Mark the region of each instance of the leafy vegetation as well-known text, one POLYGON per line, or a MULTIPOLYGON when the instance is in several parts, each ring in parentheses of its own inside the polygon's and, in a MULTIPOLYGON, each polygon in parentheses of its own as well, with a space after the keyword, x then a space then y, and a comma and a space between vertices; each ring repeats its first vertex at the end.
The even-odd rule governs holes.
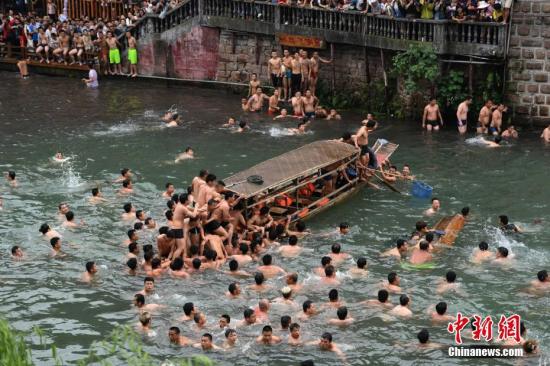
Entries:
POLYGON ((403 78, 404 91, 409 95, 424 91, 427 84, 430 89, 433 97, 436 83, 440 76, 437 54, 431 45, 423 44, 411 44, 406 52, 399 53, 393 57, 393 67, 392 72, 395 77, 403 78))
MULTIPOLYGON (((144 349, 140 336, 130 326, 117 326, 105 340, 93 343, 86 357, 76 362, 78 366, 84 366, 93 363, 108 366, 115 364, 123 364, 131 366, 156 366, 160 363, 151 357, 144 349)), ((24 336, 14 331, 5 320, 0 319, 0 365, 19 366, 34 366, 31 350, 25 342, 24 336)), ((213 366, 214 362, 206 356, 194 356, 183 360, 166 360, 162 365, 179 366, 213 366)), ((46 345, 45 336, 43 331, 35 327, 32 332, 39 337, 39 344, 46 349, 51 348, 51 363, 62 366, 63 362, 58 355, 55 344, 46 345)))

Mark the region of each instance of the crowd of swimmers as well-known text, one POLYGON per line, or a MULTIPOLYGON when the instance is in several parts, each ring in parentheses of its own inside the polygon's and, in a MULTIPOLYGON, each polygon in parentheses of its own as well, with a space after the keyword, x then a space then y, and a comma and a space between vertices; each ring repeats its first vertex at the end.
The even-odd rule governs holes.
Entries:
MULTIPOLYGON (((495 103, 491 100, 487 100, 480 109, 478 116, 475 130, 478 135, 488 135, 491 139, 482 139, 481 142, 488 147, 500 147, 503 139, 508 140, 518 139, 519 135, 518 131, 513 124, 504 125, 504 114, 509 109, 504 103, 495 103)), ((422 118, 422 128, 427 130, 428 132, 437 131, 445 124, 438 104, 436 99, 432 98, 428 104, 424 107, 422 118)), ((457 127, 460 134, 464 134, 467 132, 468 120, 468 115, 474 99, 468 95, 459 105, 456 112, 457 123, 457 127)), ((543 130, 540 137, 546 142, 550 142, 550 125, 543 130)))
MULTIPOLYGON (((294 300, 297 294, 307 295, 306 288, 296 272, 289 272, 281 265, 286 259, 302 255, 304 251, 301 242, 310 232, 301 220, 291 226, 290 217, 277 219, 271 216, 269 206, 257 205, 248 216, 243 207, 243 201, 212 173, 202 169, 184 192, 176 193, 173 183, 166 183, 165 191, 158 194, 167 201, 163 226, 157 227, 157 222, 129 202, 123 205, 120 220, 128 225, 127 238, 122 244, 126 269, 129 276, 144 276, 144 288, 133 295, 133 304, 137 311, 138 325, 137 330, 150 335, 154 327, 154 316, 166 305, 154 303, 155 284, 161 278, 168 277, 192 280, 200 272, 218 271, 226 275, 228 287, 225 295, 228 300, 241 298, 244 292, 255 293, 260 299, 257 306, 242 308, 242 319, 236 321, 228 314, 220 314, 218 324, 214 326, 196 304, 188 302, 183 305, 183 316, 169 328, 167 336, 172 344, 179 346, 191 346, 207 351, 224 351, 238 346, 239 329, 260 325, 261 331, 255 340, 258 344, 271 345, 279 343, 316 347, 320 350, 332 352, 345 363, 347 357, 331 332, 324 332, 315 339, 301 333, 301 324, 315 322, 320 312, 334 312, 334 317, 328 320, 329 325, 347 327, 355 321, 347 306, 339 297, 338 287, 348 278, 337 277, 335 272, 345 270, 351 278, 368 276, 367 258, 362 256, 354 260, 355 264, 350 268, 343 268, 353 259, 340 243, 334 243, 328 253, 320 258, 320 266, 309 270, 318 277, 319 284, 327 287, 329 302, 319 305, 308 299, 299 304, 294 300), (280 318, 280 326, 274 326, 275 319, 269 314, 272 303, 284 307, 289 312, 280 318), (153 230, 158 230, 156 245, 142 241, 153 230), (275 287, 278 282, 280 296, 270 299, 264 293, 275 287), (182 329, 181 324, 190 324, 182 329)), ((440 231, 428 228, 427 222, 419 221, 410 237, 398 239, 393 247, 380 254, 384 257, 395 258, 415 266, 434 262, 445 246, 439 243, 440 231)), ((390 272, 375 298, 365 300, 361 304, 386 311, 396 317, 406 319, 414 316, 410 298, 400 284, 400 276, 395 272, 390 272), (399 295, 397 305, 391 301, 390 294, 399 295)), ((368 145, 368 136, 377 125, 370 115, 355 135, 344 136, 341 140, 361 149, 361 164, 368 168, 372 153, 368 145)), ((490 261, 503 266, 511 262, 513 256, 507 248, 501 246, 491 251, 488 244, 482 241, 472 254, 471 262, 479 264, 490 261)), ((51 245, 51 257, 64 256, 62 235, 47 223, 43 223, 38 230, 51 245)), ((436 289, 437 294, 462 291, 457 273, 449 270, 436 289)), ((129 196, 134 192, 132 170, 124 168, 112 184, 121 184, 118 195, 129 196)), ((550 290, 550 280, 546 271, 540 270, 530 287, 532 294, 547 294, 550 290)), ((66 202, 58 205, 58 213, 64 218, 63 227, 76 228, 86 223, 75 220, 75 215, 66 202)), ((451 321, 446 302, 440 300, 430 313, 431 321, 443 323, 451 321)), ((87 283, 94 281, 100 273, 95 261, 87 261, 80 280, 87 283)), ((499 219, 499 227, 506 233, 521 233, 522 229, 508 220, 503 214, 499 219)), ((391 166, 383 173, 396 179, 411 179, 410 168, 398 172, 395 166, 391 166)), ((429 330, 423 328, 418 334, 419 348, 440 346, 429 340, 429 330)), ((526 326, 523 322, 521 344, 528 353, 533 352, 536 342, 525 338, 526 326)), ((94 188, 89 199, 90 204, 101 204, 107 200, 98 188, 94 188)), ((440 211, 441 201, 433 197, 430 207, 423 213, 429 218, 440 211)), ((11 251, 13 259, 19 260, 25 257, 23 248, 15 245, 11 251)), ((339 236, 349 235, 350 225, 342 222, 335 231, 339 236)), ((19 185, 14 171, 6 173, 7 181, 13 189, 19 185)), ((469 218, 469 208, 465 207, 456 217, 466 223, 469 218)), ((505 345, 515 345, 507 339, 505 345)))

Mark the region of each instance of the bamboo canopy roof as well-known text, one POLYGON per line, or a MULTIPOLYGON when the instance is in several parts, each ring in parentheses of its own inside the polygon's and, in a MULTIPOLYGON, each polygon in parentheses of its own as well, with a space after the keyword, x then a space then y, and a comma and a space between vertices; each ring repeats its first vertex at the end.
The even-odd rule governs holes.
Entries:
POLYGON ((321 140, 303 146, 258 164, 246 170, 240 172, 228 178, 224 179, 227 189, 236 193, 244 198, 248 198, 297 178, 313 174, 322 168, 359 154, 359 149, 349 144, 335 140, 321 140), (263 180, 263 184, 256 184, 248 182, 247 178, 254 175, 260 175, 263 180))

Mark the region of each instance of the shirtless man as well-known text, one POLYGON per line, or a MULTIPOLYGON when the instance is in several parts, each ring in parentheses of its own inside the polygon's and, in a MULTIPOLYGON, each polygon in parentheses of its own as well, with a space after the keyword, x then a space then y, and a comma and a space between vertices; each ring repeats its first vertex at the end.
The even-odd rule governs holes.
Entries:
POLYGON ((418 249, 414 249, 409 260, 411 264, 416 265, 426 263, 426 262, 430 262, 433 258, 432 254, 430 253, 429 252, 429 243, 426 241, 421 241, 418 249))
POLYGON ((256 315, 256 317, 260 322, 265 323, 269 321, 269 313, 268 313, 271 306, 269 300, 265 299, 260 299, 257 306, 253 309, 256 315))
POLYGON ((291 98, 291 104, 293 108, 293 116, 301 118, 304 117, 303 99, 300 92, 298 92, 300 91, 296 92, 294 97, 291 98))
POLYGON ((356 262, 357 266, 356 267, 352 267, 348 272, 351 277, 358 278, 364 277, 368 275, 367 262, 366 258, 364 257, 359 257, 356 262))
POLYGON ((403 291, 402 290, 400 286, 400 279, 398 275, 394 272, 391 272, 388 276, 388 283, 384 285, 385 289, 389 292, 394 293, 400 293, 403 291))
POLYGON ((198 176, 194 177, 191 184, 192 188, 192 195, 194 199, 194 201, 197 201, 200 190, 202 186, 202 185, 206 184, 205 180, 209 173, 208 170, 203 169, 201 169, 198 176))
POLYGON ((270 78, 273 86, 275 90, 277 90, 279 94, 282 92, 282 81, 283 77, 282 68, 282 59, 278 55, 277 51, 273 51, 270 58, 268 62, 268 75, 270 78))
POLYGON ((215 251, 217 256, 216 259, 219 260, 225 260, 227 257, 227 252, 222 239, 219 235, 212 233, 211 231, 207 231, 202 244, 202 248, 209 248, 213 251, 215 251))
POLYGON ((302 308, 303 311, 298 317, 300 320, 305 321, 309 319, 318 314, 318 312, 314 304, 311 300, 307 300, 303 303, 302 308))
POLYGON ((198 206, 194 207, 193 211, 188 208, 189 202, 189 198, 188 194, 184 193, 179 195, 179 201, 176 205, 173 216, 173 223, 172 230, 174 234, 175 239, 176 249, 173 254, 172 258, 182 256, 186 256, 187 222, 186 224, 185 219, 190 218, 195 218, 198 214, 198 206))
POLYGON ((49 225, 47 223, 43 223, 39 229, 39 231, 46 239, 50 240, 55 237, 61 237, 61 235, 55 230, 51 229, 49 225))
POLYGON ((244 310, 243 315, 243 319, 241 320, 237 323, 237 327, 249 326, 261 323, 257 320, 254 310, 250 308, 248 308, 244 310))
POLYGON ((268 113, 269 115, 273 115, 277 113, 280 109, 278 105, 280 98, 280 93, 278 89, 274 89, 274 93, 270 98, 269 96, 268 113))
POLYGON ((302 99, 303 107, 305 116, 310 119, 313 119, 315 116, 315 110, 318 103, 318 98, 314 96, 310 90, 306 90, 305 95, 302 99))
POLYGON ((290 334, 287 341, 289 345, 298 346, 298 345, 302 345, 304 343, 302 339, 301 340, 300 329, 300 325, 297 323, 293 323, 289 325, 290 334))
POLYGON ((284 245, 280 246, 277 250, 281 255, 282 257, 286 257, 288 258, 293 257, 297 257, 301 252, 303 248, 297 245, 298 243, 298 238, 295 236, 290 236, 288 239, 288 245, 284 245))
POLYGON ((265 326, 264 326, 262 330, 262 334, 256 338, 256 343, 266 345, 271 345, 276 344, 281 342, 281 338, 272 334, 273 330, 271 326, 267 325, 265 326))
POLYGON ((5 176, 7 180, 9 185, 14 188, 17 188, 19 184, 16 178, 16 174, 15 171, 7 171, 9 172, 5 173, 5 176))
POLYGON ((369 133, 375 130, 377 123, 372 119, 372 115, 368 113, 367 119, 362 121, 362 126, 358 130, 356 134, 352 136, 355 146, 361 150, 360 157, 361 155, 361 163, 366 166, 368 164, 368 168, 376 169, 378 168, 378 164, 375 153, 368 147, 369 137, 369 133))
POLYGON ((235 254, 234 252, 230 258, 237 261, 239 266, 243 266, 253 261, 253 258, 248 254, 249 248, 248 244, 242 243, 241 243, 239 247, 240 251, 240 254, 235 254))
POLYGON ((436 214, 439 211, 440 207, 440 202, 438 198, 434 197, 431 200, 431 207, 428 209, 424 211, 424 215, 428 216, 432 216, 436 214))
POLYGON ((337 318, 333 318, 329 319, 328 324, 332 325, 341 326, 347 326, 353 324, 356 320, 352 317, 348 317, 348 310, 346 306, 342 306, 337 309, 337 318))
POLYGON ((247 98, 242 98, 241 101, 241 108, 243 112, 248 112, 250 109, 249 103, 247 98))
POLYGON ((59 56, 57 55, 61 54, 64 64, 67 65, 67 58, 69 53, 70 43, 70 38, 68 34, 63 30, 60 31, 59 42, 60 46, 58 50, 55 50, 59 52, 54 56, 59 56))
POLYGON ((280 114, 273 118, 273 120, 275 120, 287 118, 302 118, 299 116, 289 115, 287 109, 283 108, 281 109, 280 110, 280 114))
POLYGON ((341 252, 341 245, 338 243, 334 243, 331 247, 331 253, 327 254, 332 260, 331 263, 335 265, 336 265, 345 260, 346 260, 351 257, 348 253, 341 252))
POLYGON ((272 257, 270 254, 266 254, 262 257, 262 261, 263 265, 257 267, 257 270, 264 274, 265 277, 268 278, 276 276, 277 274, 281 274, 285 275, 286 271, 282 268, 278 266, 272 264, 272 257))
POLYGON ((120 44, 117 39, 117 38, 113 36, 112 32, 108 31, 106 41, 109 47, 109 65, 114 67, 108 71, 112 75, 122 75, 122 69, 120 56, 120 52, 118 47, 120 44))
POLYGON ((180 334, 181 332, 179 328, 174 326, 169 328, 168 336, 171 344, 181 346, 190 346, 193 342, 188 338, 180 334))
POLYGON ((513 125, 509 125, 507 129, 502 132, 501 137, 506 139, 511 138, 517 139, 519 137, 518 132, 513 125))
POLYGON ((469 109, 469 107, 472 103, 473 100, 471 96, 467 96, 465 100, 461 103, 459 104, 456 115, 457 117, 457 122, 458 130, 460 134, 465 134, 467 130, 467 121, 469 109))
POLYGON ((302 72, 301 68, 302 66, 300 62, 300 57, 299 53, 295 52, 293 59, 291 61, 291 91, 290 95, 296 95, 296 93, 300 91, 301 85, 302 72))
POLYGON ((543 131, 540 136, 544 141, 545 142, 549 143, 550 141, 550 123, 543 131))
POLYGON ((175 163, 177 163, 184 160, 194 159, 194 152, 192 148, 191 147, 187 147, 184 152, 179 154, 176 158, 175 161, 175 163))
POLYGON ((431 132, 432 130, 437 131, 439 130, 439 125, 443 126, 443 120, 440 111, 439 107, 435 98, 430 100, 429 104, 425 106, 422 119, 422 128, 426 128, 428 132, 431 132))
POLYGON ((508 249, 504 247, 498 247, 495 256, 495 260, 494 258, 493 263, 503 264, 507 264, 510 263, 510 258, 508 249))
POLYGON ((92 204, 96 204, 104 202, 107 202, 107 199, 103 197, 102 192, 98 189, 100 188, 93 188, 91 191, 92 195, 93 196, 89 197, 89 202, 92 204))
POLYGON ((495 135, 493 141, 488 140, 484 139, 481 139, 478 141, 486 147, 491 148, 496 148, 501 147, 500 142, 502 141, 502 137, 497 135, 496 137, 495 135))
POLYGON ((175 188, 173 184, 168 182, 165 186, 165 190, 162 194, 162 197, 166 199, 171 199, 172 196, 175 192, 175 188))
POLYGON ((253 95, 248 99, 248 103, 249 111, 252 112, 259 112, 262 110, 263 106, 264 100, 269 100, 269 97, 265 94, 263 93, 261 88, 257 88, 256 93, 253 95))
POLYGON ((377 299, 372 299, 364 301, 363 301, 359 304, 364 304, 370 306, 374 305, 377 306, 381 306, 389 309, 393 308, 393 304, 388 300, 389 296, 389 292, 384 289, 380 289, 382 290, 379 290, 377 295, 377 299))
POLYGON ((144 289, 137 293, 144 295, 142 296, 150 296, 154 294, 155 292, 154 284, 155 282, 154 278, 149 276, 144 278, 144 289))
POLYGON ((436 289, 436 293, 440 295, 447 292, 452 291, 459 291, 460 285, 461 284, 456 282, 456 276, 457 276, 455 272, 451 270, 446 273, 445 280, 441 281, 439 285, 438 285, 436 289))
POLYGON ((310 64, 310 61, 307 54, 307 51, 301 49, 299 52, 300 55, 299 60, 301 67, 301 73, 302 71, 300 89, 303 93, 304 92, 309 89, 310 64))
POLYGON ((492 116, 490 125, 489 129, 489 133, 495 136, 499 135, 502 131, 502 117, 503 113, 507 111, 507 107, 503 104, 499 104, 496 109, 492 112, 492 116))
POLYGON ((478 248, 474 250, 471 260, 473 263, 478 264, 489 260, 493 258, 494 254, 490 251, 489 250, 488 243, 484 241, 483 241, 479 243, 478 248))
POLYGON ((221 350, 223 349, 219 347, 212 343, 212 335, 208 333, 204 333, 201 337, 200 343, 197 343, 193 344, 193 347, 202 349, 204 351, 221 350))
POLYGON ((408 296, 404 294, 402 295, 401 295, 399 300, 400 304, 393 308, 390 313, 397 316, 401 317, 408 318, 412 317, 412 312, 410 309, 410 300, 408 296))
POLYGON ((205 205, 212 199, 218 199, 222 196, 216 192, 215 188, 217 177, 213 174, 208 174, 205 178, 205 183, 200 186, 195 200, 196 206, 205 210, 205 205))
POLYGON ((85 266, 86 270, 81 276, 81 281, 87 283, 91 282, 95 277, 95 276, 98 271, 95 262, 91 261, 88 261, 85 266))
MULTIPOLYGON (((314 96, 315 95, 318 78, 319 74, 320 62, 327 64, 332 62, 332 60, 326 60, 320 57, 317 51, 314 51, 309 63, 310 67, 309 78, 309 88, 314 96)), ((327 118, 328 119, 335 119, 333 118, 327 118)))
POLYGON ((250 97, 255 94, 257 89, 260 85, 260 81, 258 80, 256 72, 251 75, 251 79, 249 83, 249 90, 248 97, 250 97))
POLYGON ((50 257, 63 257, 66 255, 62 252, 61 247, 61 239, 58 237, 53 237, 50 241, 51 246, 52 248, 50 252, 50 257))
MULTIPOLYGON (((331 109, 328 115, 327 114, 326 120, 341 120, 341 115, 337 113, 338 112, 334 109, 331 109)), ((314 93, 313 90, 312 93, 314 93)))
POLYGON ((327 351, 334 352, 346 365, 347 363, 345 357, 345 355, 336 344, 332 342, 333 338, 331 333, 325 332, 318 341, 309 342, 308 345, 313 345, 318 346, 321 351, 327 351))
POLYGON ((11 248, 11 258, 16 261, 18 261, 22 260, 25 256, 23 251, 20 247, 16 245, 11 248))
POLYGON ((115 183, 120 183, 124 181, 125 180, 131 180, 132 176, 132 172, 131 169, 127 168, 123 168, 120 172, 120 176, 112 182, 115 183))
POLYGON ((542 270, 537 273, 537 279, 532 281, 531 282, 530 291, 533 292, 538 293, 548 291, 550 290, 550 279, 547 271, 546 270, 542 270))
POLYGON ((325 268, 324 273, 325 271, 325 276, 321 278, 321 282, 323 285, 336 286, 340 285, 340 281, 336 278, 336 271, 334 266, 330 265, 329 265, 325 268))
POLYGON ((125 35, 126 37, 128 48, 127 54, 129 70, 128 68, 128 74, 132 77, 137 77, 137 64, 138 60, 137 47, 137 42, 135 38, 131 34, 128 30, 125 35))
POLYGON ((306 133, 306 130, 310 123, 310 121, 308 120, 304 121, 303 119, 300 123, 299 121, 297 128, 287 128, 288 133, 294 135, 302 135, 306 133))
POLYGON ((447 310, 447 303, 443 301, 442 301, 435 305, 435 311, 430 312, 430 314, 432 322, 437 323, 453 322, 455 319, 453 316, 446 314, 447 310))
POLYGON ((478 121, 476 128, 476 132, 479 134, 485 134, 488 132, 488 128, 489 126, 492 113, 493 106, 493 102, 490 100, 488 100, 481 109, 479 114, 478 121))
POLYGON ((292 95, 291 92, 292 69, 292 63, 293 57, 290 55, 289 50, 285 49, 283 52, 283 56, 282 61, 284 67, 283 84, 283 89, 284 93, 283 98, 284 101, 288 101, 292 95))

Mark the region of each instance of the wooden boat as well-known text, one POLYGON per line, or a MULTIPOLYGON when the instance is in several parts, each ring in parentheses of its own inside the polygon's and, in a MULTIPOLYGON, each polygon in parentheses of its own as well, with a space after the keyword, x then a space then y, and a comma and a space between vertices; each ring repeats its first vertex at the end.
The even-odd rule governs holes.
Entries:
POLYGON ((444 217, 435 225, 433 229, 439 231, 443 231, 446 233, 440 237, 439 242, 443 244, 449 245, 453 245, 458 235, 463 228, 465 223, 464 217, 458 213, 457 215, 444 217))
POLYGON ((290 217, 291 222, 306 219, 345 199, 358 190, 364 184, 359 181, 358 174, 353 175, 355 162, 359 158, 360 150, 352 145, 335 140, 324 140, 311 143, 263 162, 225 179, 226 189, 238 195, 244 203, 243 217, 249 218, 254 210, 267 205, 270 209, 270 213, 276 220, 290 217), (333 189, 326 190, 328 184, 332 185, 333 189), (345 176, 349 179, 339 179, 345 176))

